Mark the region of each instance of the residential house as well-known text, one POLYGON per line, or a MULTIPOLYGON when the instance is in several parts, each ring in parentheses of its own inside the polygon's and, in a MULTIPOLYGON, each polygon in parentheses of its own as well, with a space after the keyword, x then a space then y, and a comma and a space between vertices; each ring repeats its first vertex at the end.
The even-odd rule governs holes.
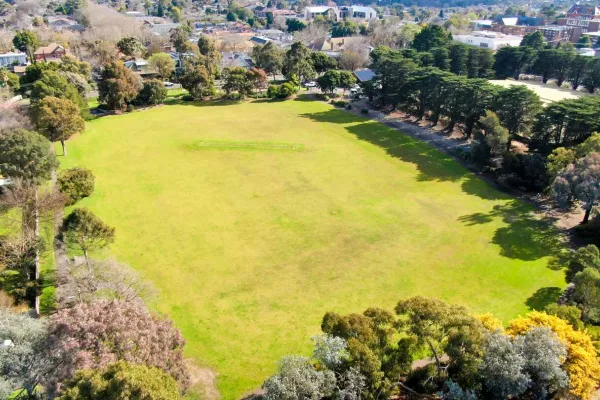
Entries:
POLYGON ((18 52, 9 52, 5 53, 0 53, 0 67, 7 67, 11 66, 16 65, 26 64, 27 60, 27 57, 25 53, 18 52))
POLYGON ((321 6, 313 6, 305 8, 304 17, 305 20, 310 21, 318 15, 320 15, 336 21, 347 20, 356 20, 367 21, 371 19, 377 18, 377 12, 372 7, 368 7, 355 5, 353 6, 343 6, 339 7, 321 6))
POLYGON ((170 31, 173 29, 177 28, 182 24, 176 23, 153 23, 149 21, 144 21, 144 25, 150 28, 151 32, 155 35, 160 36, 164 36, 169 35, 170 31))
POLYGON ((375 72, 370 69, 366 68, 364 69, 360 69, 353 71, 353 73, 359 83, 366 82, 372 80, 375 76, 375 72))
POLYGON ((225 68, 232 67, 242 67, 246 69, 252 69, 255 65, 250 55, 246 53, 242 52, 221 52, 222 58, 220 64, 221 70, 225 68))
POLYGON ((495 51, 502 47, 509 46, 519 46, 524 36, 505 35, 501 33, 490 31, 475 31, 467 35, 454 35, 453 40, 455 41, 464 43, 468 45, 485 48, 495 51))
POLYGON ((56 43, 52 43, 47 46, 39 47, 34 53, 34 57, 36 61, 55 62, 60 62, 61 58, 66 55, 71 55, 70 51, 61 45, 56 43))
POLYGON ((353 46, 356 48, 361 48, 366 47, 369 52, 373 49, 370 45, 366 44, 364 36, 356 36, 354 37, 330 38, 323 38, 315 40, 307 46, 310 50, 323 52, 332 57, 338 57, 348 48, 353 46))
POLYGON ((124 62, 124 65, 133 72, 138 75, 144 79, 148 79, 156 77, 157 71, 151 68, 146 60, 138 58, 138 59, 127 61, 124 62))

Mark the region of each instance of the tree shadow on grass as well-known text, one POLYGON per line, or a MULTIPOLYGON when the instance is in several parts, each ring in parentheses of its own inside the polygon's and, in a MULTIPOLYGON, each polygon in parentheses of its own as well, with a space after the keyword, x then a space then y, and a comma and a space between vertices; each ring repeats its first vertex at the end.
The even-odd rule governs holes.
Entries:
POLYGON ((464 192, 469 194, 474 195, 486 200, 490 200, 494 201, 499 200, 508 200, 512 198, 512 197, 502 192, 493 186, 483 180, 479 178, 475 175, 468 175, 463 181, 461 185, 464 192))
POLYGON ((325 112, 302 114, 303 117, 319 122, 343 124, 352 124, 345 127, 347 131, 362 140, 369 142, 382 148, 391 156, 413 164, 417 166, 419 173, 417 181, 457 181, 469 174, 468 170, 455 161, 451 156, 446 155, 428 144, 401 133, 395 129, 350 113, 333 109, 325 112))
POLYGON ((540 311, 544 310, 547 305, 556 303, 562 293, 562 289, 558 287, 544 287, 539 289, 530 297, 526 300, 526 304, 531 310, 535 310, 540 311))
POLYGON ((554 225, 554 220, 549 218, 541 219, 534 214, 529 206, 518 201, 514 200, 503 205, 497 205, 488 213, 477 213, 461 216, 458 220, 468 226, 488 223, 499 217, 507 225, 496 230, 491 242, 501 247, 501 255, 509 258, 530 261, 549 256, 557 257, 561 252, 563 245, 562 237, 554 225))

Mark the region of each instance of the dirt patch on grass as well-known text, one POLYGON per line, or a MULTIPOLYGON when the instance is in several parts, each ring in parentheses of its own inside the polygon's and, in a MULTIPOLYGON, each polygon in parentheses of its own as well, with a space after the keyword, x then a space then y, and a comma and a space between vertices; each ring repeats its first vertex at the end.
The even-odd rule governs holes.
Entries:
POLYGON ((190 391, 194 398, 200 400, 219 400, 221 397, 220 393, 217 387, 217 381, 218 373, 209 367, 195 365, 191 360, 188 360, 187 365, 188 371, 190 375, 190 379, 191 387, 190 391))

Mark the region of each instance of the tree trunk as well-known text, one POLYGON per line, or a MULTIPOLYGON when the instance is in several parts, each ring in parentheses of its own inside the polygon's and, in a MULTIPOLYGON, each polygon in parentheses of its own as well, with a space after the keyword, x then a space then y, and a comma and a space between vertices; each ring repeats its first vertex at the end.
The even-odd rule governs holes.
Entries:
MULTIPOLYGON (((38 195, 38 189, 36 186, 35 191, 34 216, 34 231, 36 239, 39 239, 39 233, 40 229, 39 224, 38 195)), ((40 253, 39 246, 36 245, 35 252, 35 266, 34 275, 37 284, 40 277, 40 253)), ((34 303, 35 313, 39 318, 40 312, 40 297, 38 292, 36 290, 35 298, 34 303)))
POLYGON ((61 143, 63 156, 67 156, 66 144, 65 140, 62 140, 60 141, 61 143))
POLYGON ((593 206, 590 206, 586 208, 585 211, 584 220, 583 218, 582 224, 584 224, 588 223, 591 212, 593 206))
POLYGON ((435 350, 434 346, 432 344, 428 339, 427 342, 434 356, 436 362, 438 377, 439 378, 441 374, 441 363, 436 351, 435 350))

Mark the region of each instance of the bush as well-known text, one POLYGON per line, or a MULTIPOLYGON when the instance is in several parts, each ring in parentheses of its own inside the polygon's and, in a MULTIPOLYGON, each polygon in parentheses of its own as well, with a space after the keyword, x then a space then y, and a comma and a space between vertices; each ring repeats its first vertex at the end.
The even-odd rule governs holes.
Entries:
POLYGON ((344 108, 347 104, 345 101, 341 100, 332 100, 332 104, 336 107, 344 108))
POLYGON ((280 85, 269 85, 267 92, 267 97, 272 98, 280 98, 282 99, 290 97, 297 92, 297 88, 290 83, 286 82, 280 85))
POLYGON ((135 106, 132 104, 128 104, 126 108, 127 113, 128 112, 132 112, 135 111, 135 106))
POLYGON ((503 159, 502 166, 502 174, 501 179, 508 184, 514 187, 522 189, 526 191, 540 192, 548 186, 549 180, 546 169, 545 158, 538 154, 516 154, 506 153, 503 159))
POLYGON ((365 115, 369 114, 369 109, 365 108, 361 109, 361 114, 365 114, 365 115))
POLYGON ((90 170, 78 167, 61 171, 57 180, 57 184, 60 192, 67 196, 69 203, 67 204, 71 205, 83 198, 91 195, 94 190, 95 180, 94 176, 90 170))
POLYGON ((144 82, 143 87, 135 99, 135 103, 141 105, 155 105, 160 104, 165 101, 168 92, 161 81, 155 79, 144 82))
POLYGON ((346 104, 345 108, 348 110, 352 110, 352 106, 350 104, 346 104))
POLYGON ((192 96, 188 94, 185 95, 181 97, 182 101, 189 102, 194 101, 194 100, 193 96, 192 96))

